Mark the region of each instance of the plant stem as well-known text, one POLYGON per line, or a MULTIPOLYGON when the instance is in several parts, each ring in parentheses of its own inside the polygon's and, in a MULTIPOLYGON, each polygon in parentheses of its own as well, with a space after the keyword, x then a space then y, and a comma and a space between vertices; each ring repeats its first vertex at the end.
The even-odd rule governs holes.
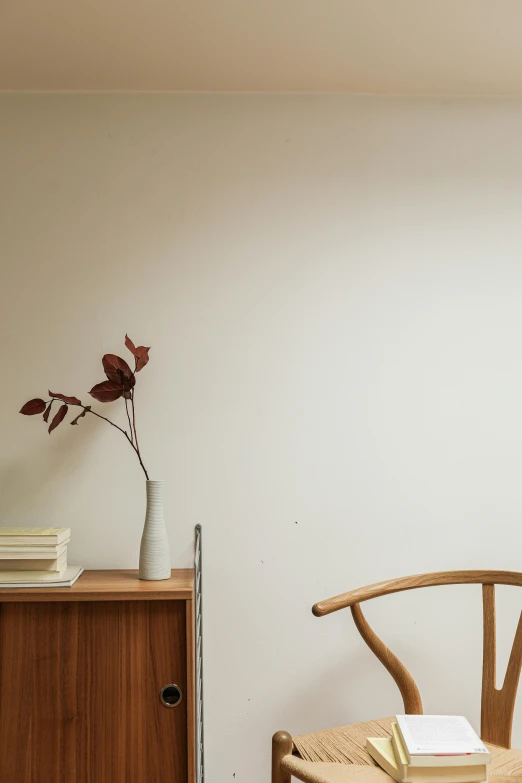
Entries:
POLYGON ((138 453, 140 453, 137 434, 136 425, 135 407, 134 402, 134 388, 131 392, 131 400, 132 414, 134 430, 134 436, 138 453))
POLYGON ((129 411, 127 398, 125 396, 125 406, 129 425, 131 441, 134 446, 133 439, 133 434, 131 421, 129 411))
POLYGON ((126 431, 121 428, 109 419, 105 417, 90 409, 86 412, 91 413, 101 419, 106 421, 114 427, 124 434, 131 446, 136 453, 138 457, 139 461, 147 480, 149 480, 149 476, 142 460, 141 455, 138 449, 134 444, 126 431))
POLYGON ((90 406, 84 406, 83 404, 65 403, 57 398, 53 398, 53 399, 69 406, 80 407, 87 413, 90 413, 99 418, 107 422, 123 434, 137 455, 142 468, 147 480, 149 480, 149 476, 142 460, 141 455, 126 431, 109 419, 103 416, 90 408, 90 406))

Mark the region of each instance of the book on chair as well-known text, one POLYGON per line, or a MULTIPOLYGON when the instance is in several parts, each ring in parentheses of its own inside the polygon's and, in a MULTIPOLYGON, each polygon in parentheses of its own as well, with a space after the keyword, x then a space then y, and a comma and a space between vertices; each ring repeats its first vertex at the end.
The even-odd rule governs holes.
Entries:
POLYGON ((470 766, 480 764, 488 764, 491 760, 490 753, 464 716, 428 715, 397 715, 397 731, 392 733, 392 739, 396 753, 399 746, 399 737, 409 765, 419 767, 470 766))
POLYGON ((366 747, 373 760, 399 783, 484 783, 487 779, 487 765, 491 759, 489 752, 465 718, 458 716, 397 716, 397 721, 391 725, 392 734, 390 738, 368 738, 366 747))

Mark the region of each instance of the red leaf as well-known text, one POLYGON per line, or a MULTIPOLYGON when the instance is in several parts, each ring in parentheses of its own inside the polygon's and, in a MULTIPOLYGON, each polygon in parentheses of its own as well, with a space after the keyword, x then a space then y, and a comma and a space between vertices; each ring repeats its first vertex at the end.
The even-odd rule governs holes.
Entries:
POLYGON ((125 337, 125 345, 134 356, 136 357, 136 348, 134 344, 127 334, 125 337))
POLYGON ((148 353, 150 349, 150 347, 139 346, 136 350, 136 372, 138 372, 149 362, 149 357, 148 353))
POLYGON ((68 410, 68 406, 64 403, 59 409, 53 418, 48 430, 49 434, 62 422, 66 415, 68 410))
POLYGON ((47 424, 53 401, 53 400, 50 401, 43 415, 43 419, 47 424))
POLYGON ((150 350, 150 347, 140 346, 136 347, 130 338, 126 334, 125 343, 126 347, 129 349, 136 359, 136 363, 135 372, 139 372, 149 361, 148 351, 150 350))
POLYGON ((123 384, 114 382, 110 380, 104 381, 94 386, 90 391, 90 395, 100 402, 111 402, 121 397, 124 392, 123 384))
POLYGON ((71 425, 77 425, 79 419, 85 416, 87 412, 91 411, 91 406, 85 406, 84 410, 77 416, 75 418, 71 423, 71 425))
POLYGON ((132 388, 135 384, 135 378, 131 369, 125 360, 113 354, 105 354, 102 360, 103 367, 108 379, 113 382, 123 386, 127 389, 132 388))
POLYGON ((77 397, 60 394, 49 391, 49 395, 54 398, 58 399, 73 405, 80 405, 81 401, 77 397))
POLYGON ((22 408, 19 412, 25 415, 34 415, 42 413, 45 411, 46 405, 45 401, 39 398, 35 398, 27 402, 22 408))

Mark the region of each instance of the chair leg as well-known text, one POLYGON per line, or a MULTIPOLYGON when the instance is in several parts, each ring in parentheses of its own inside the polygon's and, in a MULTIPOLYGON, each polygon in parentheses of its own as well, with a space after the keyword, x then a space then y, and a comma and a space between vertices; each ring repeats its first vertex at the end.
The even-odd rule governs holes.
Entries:
POLYGON ((291 735, 285 731, 279 731, 272 737, 272 783, 291 783, 291 774, 280 768, 280 763, 284 756, 291 754, 293 745, 291 735))

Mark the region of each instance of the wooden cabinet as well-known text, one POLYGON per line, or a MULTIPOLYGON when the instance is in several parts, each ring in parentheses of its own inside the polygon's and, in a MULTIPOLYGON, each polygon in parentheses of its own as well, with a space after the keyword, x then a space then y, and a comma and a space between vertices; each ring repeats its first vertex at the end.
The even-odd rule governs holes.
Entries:
POLYGON ((170 581, 140 582, 135 571, 86 571, 72 588, 19 590, 0 590, 0 782, 12 783, 194 783, 193 571, 173 571, 170 581), (177 706, 166 706, 160 695, 163 687, 172 683, 178 686, 182 698, 177 706))

